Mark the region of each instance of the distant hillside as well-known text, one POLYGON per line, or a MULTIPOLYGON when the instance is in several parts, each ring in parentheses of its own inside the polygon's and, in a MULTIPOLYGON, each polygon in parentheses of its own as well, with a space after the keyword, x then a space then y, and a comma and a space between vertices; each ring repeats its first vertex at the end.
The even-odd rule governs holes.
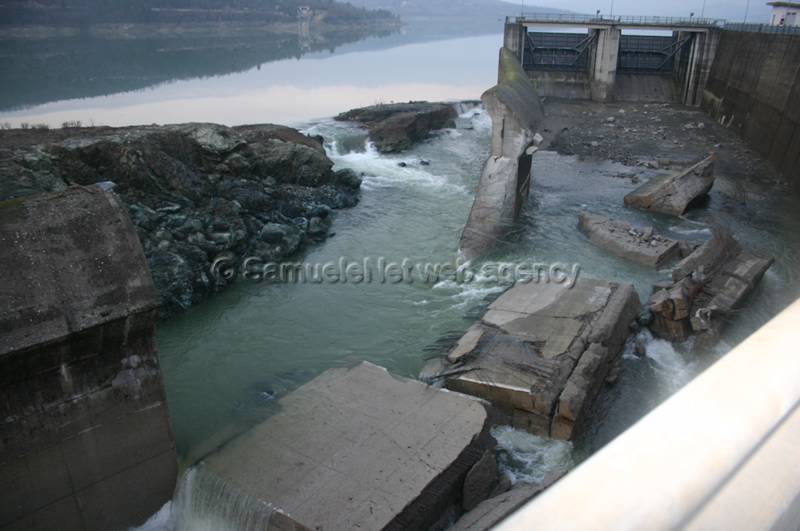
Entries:
MULTIPOLYGON (((482 16, 498 18, 520 14, 521 5, 498 0, 349 0, 351 4, 368 9, 377 9, 386 10, 398 15, 404 19, 415 17, 461 17, 482 16)), ((525 12, 558 13, 571 13, 569 10, 541 7, 525 4, 525 12)))
POLYGON ((281 23, 297 21, 298 7, 307 6, 318 16, 323 15, 327 24, 363 24, 378 21, 386 21, 395 18, 388 10, 371 10, 331 0, 34 0, 7 0, 0 3, 0 25, 36 25, 77 26, 108 23, 199 23, 214 22, 281 23))

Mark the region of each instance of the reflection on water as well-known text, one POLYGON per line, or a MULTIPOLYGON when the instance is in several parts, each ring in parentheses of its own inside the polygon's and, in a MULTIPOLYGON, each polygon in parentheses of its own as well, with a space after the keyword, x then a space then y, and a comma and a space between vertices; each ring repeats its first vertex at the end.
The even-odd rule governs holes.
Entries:
POLYGON ((60 127, 65 122, 79 121, 84 125, 119 126, 158 123, 212 122, 227 125, 258 123, 299 124, 354 108, 382 102, 418 100, 436 101, 474 99, 495 82, 497 51, 502 44, 502 34, 491 25, 489 36, 485 25, 460 27, 458 34, 473 32, 484 37, 449 39, 431 23, 406 26, 397 32, 386 31, 368 37, 357 32, 320 36, 311 31, 308 36, 250 34, 234 37, 129 39, 100 39, 85 35, 55 39, 0 40, 0 122, 18 127, 23 123, 60 127))
POLYGON ((300 33, 270 33, 256 29, 236 31, 231 36, 220 30, 218 34, 202 32, 164 36, 160 31, 150 38, 127 38, 123 35, 96 36, 87 31, 67 37, 40 39, 0 39, 0 68, 4 72, 0 87, 0 110, 5 111, 62 100, 94 97, 139 90, 173 81, 204 78, 248 71, 267 63, 289 58, 299 59, 306 53, 325 51, 329 53, 347 43, 358 41, 372 35, 378 38, 387 36, 398 29, 369 30, 360 26, 348 31, 311 32, 307 22, 300 33))

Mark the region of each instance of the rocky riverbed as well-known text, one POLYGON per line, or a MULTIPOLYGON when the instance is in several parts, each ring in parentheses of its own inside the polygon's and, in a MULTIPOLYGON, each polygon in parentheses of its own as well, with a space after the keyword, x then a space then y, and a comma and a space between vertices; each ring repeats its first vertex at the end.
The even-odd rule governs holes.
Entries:
POLYGON ((600 104, 584 101, 547 99, 545 103, 546 123, 542 134, 545 139, 542 148, 555 151, 563 155, 575 155, 588 160, 610 160, 631 167, 632 172, 619 172, 618 177, 636 180, 634 168, 639 166, 668 170, 687 167, 712 154, 717 153, 717 178, 724 182, 718 184, 718 188, 725 188, 728 196, 742 195, 747 184, 753 184, 783 193, 790 189, 785 179, 740 138, 697 109, 669 103, 628 103, 600 104))

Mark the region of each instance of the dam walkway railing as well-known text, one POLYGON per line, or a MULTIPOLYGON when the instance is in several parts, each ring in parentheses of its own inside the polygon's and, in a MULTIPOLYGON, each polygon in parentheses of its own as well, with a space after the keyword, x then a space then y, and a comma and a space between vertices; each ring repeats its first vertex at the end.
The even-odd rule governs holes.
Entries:
POLYGON ((725 24, 725 20, 694 17, 661 17, 627 16, 566 14, 536 13, 530 13, 506 17, 506 23, 520 23, 526 25, 544 24, 549 25, 611 25, 660 28, 658 27, 696 27, 700 28, 709 27, 721 27, 725 24))

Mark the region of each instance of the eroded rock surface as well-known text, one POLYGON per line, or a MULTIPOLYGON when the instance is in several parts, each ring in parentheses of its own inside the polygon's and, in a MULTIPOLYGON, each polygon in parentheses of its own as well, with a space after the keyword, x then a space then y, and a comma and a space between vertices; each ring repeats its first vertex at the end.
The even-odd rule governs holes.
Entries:
POLYGON ((447 128, 455 128, 455 120, 458 115, 453 105, 445 103, 410 102, 395 104, 382 104, 369 107, 354 109, 337 115, 334 119, 340 121, 356 121, 367 127, 369 139, 373 142, 378 151, 384 153, 390 153, 399 152, 409 148, 416 143, 428 137, 432 131, 447 128))
POLYGON ((258 266, 287 257, 309 242, 325 239, 333 210, 357 204, 361 179, 350 170, 335 171, 319 142, 285 126, 263 125, 232 128, 213 124, 185 124, 179 125, 114 128, 89 128, 72 131, 13 131, 15 145, 9 146, 7 137, 0 153, 0 199, 7 199, 105 181, 115 183, 114 190, 126 206, 139 235, 159 295, 162 316, 177 313, 209 297, 242 272, 246 257, 254 258, 248 264, 258 266))

